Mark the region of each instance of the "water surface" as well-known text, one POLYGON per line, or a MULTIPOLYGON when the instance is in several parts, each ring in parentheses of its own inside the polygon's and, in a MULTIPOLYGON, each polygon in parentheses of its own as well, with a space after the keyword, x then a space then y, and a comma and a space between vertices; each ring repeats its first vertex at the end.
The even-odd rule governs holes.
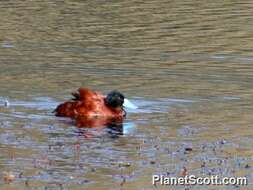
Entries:
MULTIPOLYGON (((74 0, 58 1, 20 1, 15 0, 0 2, 0 103, 0 165, 1 171, 12 172, 17 178, 10 184, 0 181, 1 189, 102 189, 154 189, 151 183, 152 174, 165 174, 169 176, 180 176, 184 167, 189 174, 200 176, 216 175, 223 176, 246 176, 251 184, 253 179, 252 125, 253 61, 252 25, 253 17, 253 5, 251 1, 244 0, 222 1, 134 1, 80 1, 74 0), (123 124, 124 135, 114 135, 108 130, 79 129, 66 119, 56 117, 51 113, 57 104, 70 98, 70 93, 82 86, 106 93, 113 89, 118 89, 139 106, 137 111, 130 110, 123 124), (3 105, 7 99, 10 103, 9 108, 3 105)), ((239 189, 235 186, 213 187, 213 189, 239 189)), ((183 189, 183 186, 171 187, 158 187, 157 188, 183 189)), ((207 189, 204 186, 187 187, 193 189, 207 189)), ((238 188, 251 189, 251 185, 238 188)))

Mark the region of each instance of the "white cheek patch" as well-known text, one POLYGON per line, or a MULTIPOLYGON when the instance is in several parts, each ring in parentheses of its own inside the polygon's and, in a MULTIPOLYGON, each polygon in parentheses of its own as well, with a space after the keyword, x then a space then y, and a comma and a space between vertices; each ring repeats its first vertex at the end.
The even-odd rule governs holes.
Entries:
POLYGON ((138 107, 132 103, 127 99, 125 97, 123 105, 125 108, 133 109, 137 109, 138 107))

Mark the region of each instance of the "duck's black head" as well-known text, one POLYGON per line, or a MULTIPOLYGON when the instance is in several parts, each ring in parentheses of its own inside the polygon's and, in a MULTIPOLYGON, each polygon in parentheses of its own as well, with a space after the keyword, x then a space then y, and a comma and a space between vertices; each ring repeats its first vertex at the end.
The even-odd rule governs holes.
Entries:
POLYGON ((107 105, 113 108, 121 108, 123 107, 124 99, 125 98, 123 94, 115 90, 113 91, 112 91, 106 96, 105 101, 106 105, 107 105))

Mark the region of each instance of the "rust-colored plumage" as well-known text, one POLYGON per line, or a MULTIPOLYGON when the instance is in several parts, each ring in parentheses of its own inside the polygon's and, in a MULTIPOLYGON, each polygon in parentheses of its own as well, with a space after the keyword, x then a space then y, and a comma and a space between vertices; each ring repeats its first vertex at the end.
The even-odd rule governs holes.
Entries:
POLYGON ((55 110, 56 116, 68 117, 72 118, 83 117, 95 118, 97 117, 118 118, 122 118, 125 116, 125 112, 122 105, 117 107, 109 106, 111 105, 106 102, 106 97, 101 94, 97 92, 94 92, 86 88, 79 88, 78 92, 71 94, 73 95, 73 99, 65 102, 59 105, 55 110))

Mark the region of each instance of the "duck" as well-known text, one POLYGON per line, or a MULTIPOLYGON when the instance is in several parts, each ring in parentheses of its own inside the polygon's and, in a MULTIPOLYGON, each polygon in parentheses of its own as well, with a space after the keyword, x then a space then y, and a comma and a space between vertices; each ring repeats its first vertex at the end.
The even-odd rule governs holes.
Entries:
POLYGON ((125 97, 122 93, 117 90, 114 90, 108 93, 106 96, 99 92, 93 91, 87 88, 79 88, 77 92, 72 93, 73 98, 63 103, 58 105, 54 111, 55 115, 60 117, 79 118, 85 117, 86 119, 82 121, 86 121, 88 117, 89 119, 103 117, 105 121, 112 119, 121 119, 126 117, 126 113, 125 108, 136 109, 138 108, 125 97))

